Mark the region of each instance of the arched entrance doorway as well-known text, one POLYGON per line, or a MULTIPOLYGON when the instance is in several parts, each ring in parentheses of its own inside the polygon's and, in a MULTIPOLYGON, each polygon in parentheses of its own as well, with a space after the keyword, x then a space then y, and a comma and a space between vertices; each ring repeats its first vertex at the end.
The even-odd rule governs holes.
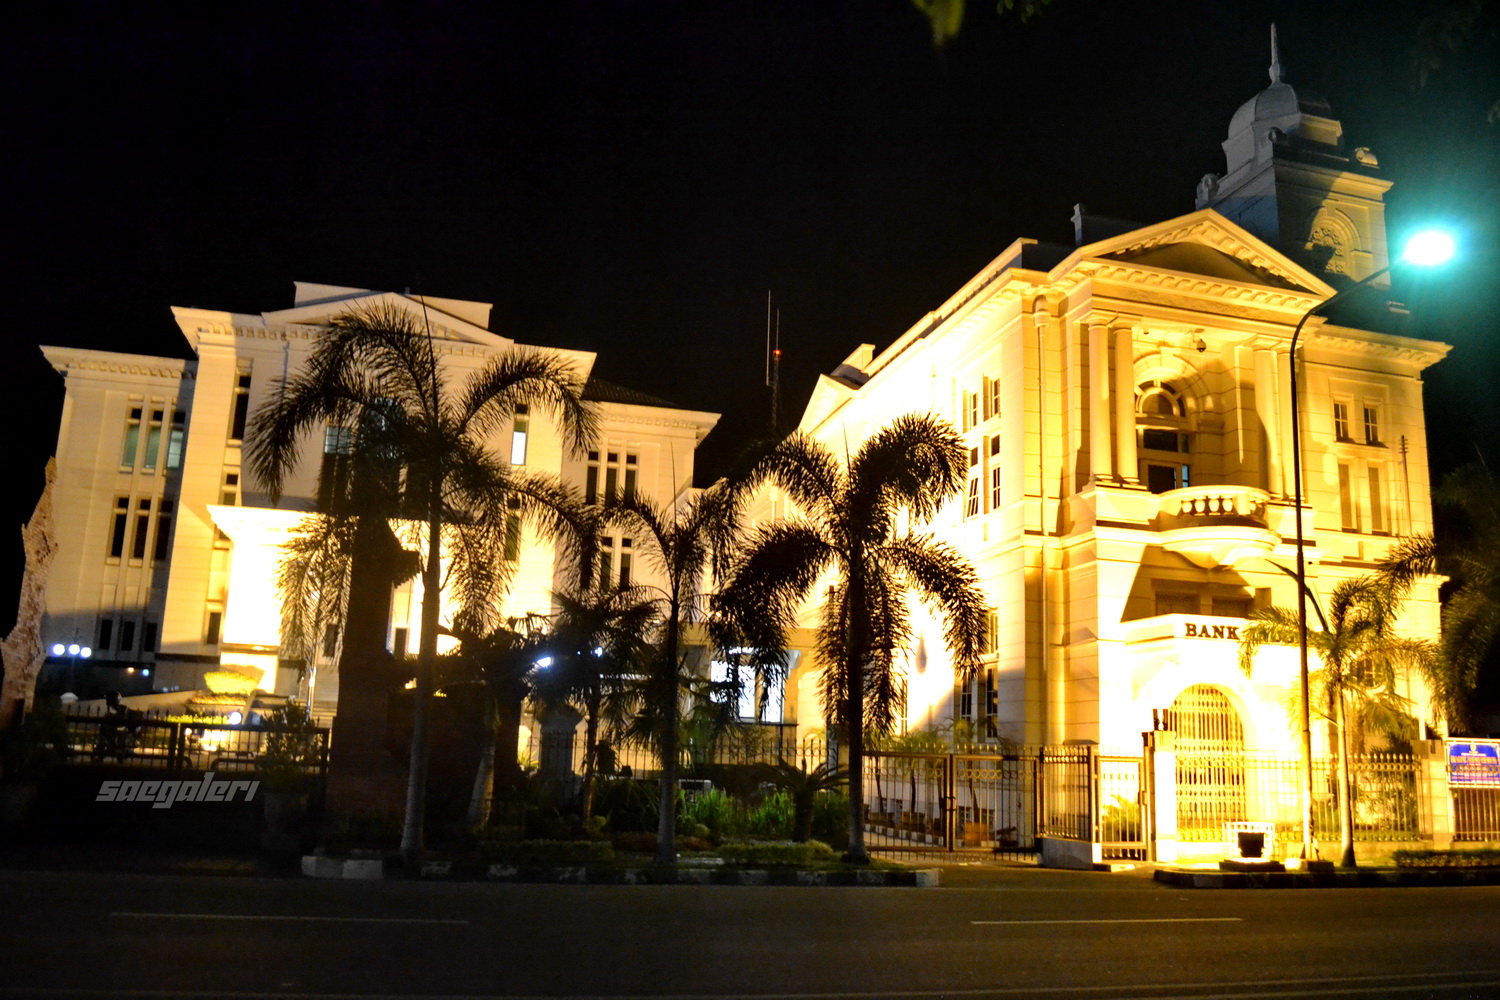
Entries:
POLYGON ((1175 732, 1178 832, 1179 840, 1201 842, 1222 840, 1224 822, 1245 819, 1246 801, 1243 723, 1225 691, 1212 685, 1195 684, 1182 691, 1163 714, 1164 728, 1175 732))

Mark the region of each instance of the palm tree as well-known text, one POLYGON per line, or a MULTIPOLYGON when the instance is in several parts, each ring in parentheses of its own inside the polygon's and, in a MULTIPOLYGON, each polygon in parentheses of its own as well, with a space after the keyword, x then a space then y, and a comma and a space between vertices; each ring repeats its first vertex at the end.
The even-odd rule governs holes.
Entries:
POLYGON ((967 684, 977 671, 986 628, 986 610, 974 569, 957 551, 925 534, 898 531, 898 515, 905 510, 914 524, 926 522, 963 487, 968 467, 964 442, 951 425, 927 414, 902 416, 867 440, 845 466, 828 450, 807 436, 795 435, 782 442, 761 465, 761 472, 785 490, 804 516, 761 526, 723 591, 718 607, 753 649, 782 649, 803 605, 822 580, 833 579, 821 606, 816 646, 823 669, 820 691, 825 711, 834 718, 848 745, 850 784, 850 859, 864 863, 863 731, 889 732, 905 706, 896 661, 911 639, 909 597, 913 594, 937 610, 945 621, 944 642, 953 657, 957 674, 967 684))
MULTIPOLYGON (((279 392, 256 413, 247 442, 247 462, 276 502, 299 457, 302 438, 327 428, 347 434, 352 473, 347 478, 348 495, 376 517, 405 517, 422 556, 423 599, 402 851, 410 859, 422 848, 430 701, 445 587, 455 596, 454 629, 483 634, 509 582, 520 524, 529 522, 545 536, 560 537, 569 531, 571 497, 551 478, 515 469, 489 452, 488 438, 507 427, 522 404, 551 416, 568 448, 578 452, 594 438, 597 417, 582 397, 583 377, 561 354, 515 347, 491 358, 459 387, 449 387, 438 344, 405 309, 390 304, 334 317, 301 371, 283 381, 279 392), (375 483, 383 503, 373 504, 368 495, 375 483), (445 547, 449 557, 449 579, 442 576, 445 547)), ((348 516, 336 502, 327 516, 348 516)))
POLYGON ((1446 575, 1453 584, 1443 605, 1441 653, 1447 665, 1441 676, 1450 683, 1433 692, 1451 721, 1461 725, 1466 719, 1468 697, 1477 684, 1483 663, 1500 651, 1500 486, 1485 465, 1470 465, 1451 473, 1433 495, 1441 514, 1438 533, 1404 539, 1381 565, 1380 575, 1403 592, 1422 577, 1433 574, 1446 575))
MULTIPOLYGON (((1409 720, 1405 712, 1406 700, 1395 692, 1399 673, 1416 670, 1438 691, 1444 683, 1435 645, 1431 641, 1400 635, 1396 630, 1403 594, 1382 580, 1368 576, 1343 580, 1328 597, 1327 613, 1314 594, 1307 595, 1318 619, 1318 627, 1307 629, 1308 649, 1316 653, 1322 665, 1309 678, 1318 709, 1334 726, 1342 867, 1355 867, 1350 763, 1352 716, 1409 720)), ((1250 676, 1257 651, 1267 644, 1298 645, 1299 621, 1296 608, 1271 607, 1254 611, 1240 634, 1239 663, 1246 676, 1250 676)))
POLYGON ((657 603, 640 588, 600 585, 575 596, 559 592, 552 597, 556 608, 544 646, 547 663, 534 677, 533 696, 545 709, 567 705, 579 709, 585 720, 585 747, 582 801, 584 819, 591 817, 598 765, 601 724, 623 725, 633 677, 643 673, 652 653, 649 640, 659 627, 657 603))
POLYGON ((689 497, 681 497, 665 508, 636 492, 618 492, 604 499, 603 520, 632 538, 634 552, 656 571, 662 583, 642 588, 653 604, 660 629, 644 673, 635 683, 642 708, 634 727, 658 753, 662 766, 656 861, 665 865, 675 862, 675 814, 680 751, 680 703, 687 681, 683 653, 683 627, 707 619, 707 586, 710 574, 721 579, 739 532, 740 515, 749 495, 738 483, 723 480, 689 497))

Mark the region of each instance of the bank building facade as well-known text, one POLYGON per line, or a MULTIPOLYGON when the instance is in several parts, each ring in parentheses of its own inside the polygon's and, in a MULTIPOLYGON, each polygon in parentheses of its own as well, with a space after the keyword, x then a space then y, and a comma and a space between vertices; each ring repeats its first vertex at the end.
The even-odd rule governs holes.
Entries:
MULTIPOLYGON (((276 505, 251 475, 242 454, 249 423, 287 375, 299 371, 331 317, 380 309, 407 313, 418 329, 430 329, 452 392, 494 355, 518 345, 489 327, 489 304, 298 281, 291 306, 258 314, 176 307, 173 314, 193 356, 188 360, 58 347, 42 349, 66 385, 52 498, 58 551, 50 570, 42 632, 45 645, 90 644, 95 678, 130 695, 159 694, 137 707, 170 706, 172 693, 198 690, 212 670, 248 675, 264 693, 304 700, 325 723, 339 704, 337 629, 303 662, 288 662, 280 649, 281 602, 276 582, 285 544, 317 503, 320 482, 348 447, 348 432, 332 427, 304 438, 300 458, 276 505)), ((584 396, 599 412, 598 441, 583 453, 568 453, 545 413, 520 413, 489 442, 494 454, 525 470, 550 474, 585 495, 631 487, 664 503, 692 486, 694 450, 719 419, 590 376, 596 357, 590 352, 559 350, 587 381, 584 396)), ((556 549, 526 530, 519 537, 504 617, 551 613, 553 592, 568 586, 556 549)), ((416 652, 420 641, 421 582, 417 577, 394 588, 383 646, 397 659, 416 652)), ((601 556, 614 581, 651 583, 651 567, 633 558, 631 540, 617 533, 601 539, 601 556)), ((442 634, 439 649, 451 649, 456 640, 442 634)))
MULTIPOLYGON (((970 464, 966 489, 929 528, 972 560, 993 611, 994 638, 976 684, 957 685, 936 621, 924 618, 906 670, 908 729, 941 729, 958 720, 981 739, 1034 746, 1084 742, 1139 752, 1144 731, 1174 729, 1180 747, 1298 752, 1288 696, 1299 686, 1296 648, 1263 647, 1248 677, 1238 665, 1239 630, 1257 607, 1295 607, 1296 545, 1288 352, 1295 326, 1310 309, 1389 263, 1383 197, 1388 188, 1369 149, 1348 149, 1327 104, 1288 85, 1274 55, 1269 86, 1235 111, 1224 144, 1227 173, 1203 178, 1191 213, 1141 228, 1075 211, 1073 247, 1020 239, 882 352, 862 344, 816 386, 799 426, 841 455, 902 413, 925 410, 948 418, 962 434, 970 464)), ((1309 586, 1324 600, 1340 581, 1370 573, 1400 538, 1431 531, 1421 372, 1444 356, 1448 346, 1397 335, 1401 312, 1378 281, 1360 293, 1370 303, 1357 322, 1311 318, 1300 338, 1297 378, 1301 397, 1305 553, 1309 586)), ((1402 632, 1437 638, 1437 580, 1418 585, 1402 611, 1402 632)), ((1422 737, 1443 733, 1421 679, 1400 682, 1422 737)), ((815 718, 810 680, 793 692, 800 719, 815 718)))

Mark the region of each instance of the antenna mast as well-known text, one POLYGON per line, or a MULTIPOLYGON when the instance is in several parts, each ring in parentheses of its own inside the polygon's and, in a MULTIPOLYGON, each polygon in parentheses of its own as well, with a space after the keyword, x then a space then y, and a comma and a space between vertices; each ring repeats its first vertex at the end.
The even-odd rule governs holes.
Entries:
POLYGON ((768 289, 767 299, 766 353, 765 362, 765 386, 771 389, 770 422, 771 438, 779 438, 779 372, 781 357, 781 350, 779 344, 779 308, 773 311, 772 294, 768 289))

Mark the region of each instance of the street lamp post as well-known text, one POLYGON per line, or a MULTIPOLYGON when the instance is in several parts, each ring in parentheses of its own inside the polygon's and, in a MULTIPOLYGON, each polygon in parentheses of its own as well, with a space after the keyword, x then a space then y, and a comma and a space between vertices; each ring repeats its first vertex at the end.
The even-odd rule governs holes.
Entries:
MULTIPOLYGON (((1358 291, 1389 272, 1394 264, 1389 264, 1309 309, 1301 318, 1294 329, 1289 348, 1289 362, 1296 547, 1296 577, 1298 592, 1299 676, 1301 700, 1300 720, 1304 778, 1301 858, 1311 859, 1317 853, 1313 835, 1313 794, 1314 782, 1310 725, 1307 605, 1308 594, 1305 569, 1300 416, 1297 369, 1297 344, 1304 325, 1315 315, 1324 314, 1329 307, 1358 291)), ((1455 251, 1453 241, 1447 234, 1436 231, 1422 231, 1411 238, 1398 262, 1424 266, 1438 266, 1450 259, 1455 251)))

